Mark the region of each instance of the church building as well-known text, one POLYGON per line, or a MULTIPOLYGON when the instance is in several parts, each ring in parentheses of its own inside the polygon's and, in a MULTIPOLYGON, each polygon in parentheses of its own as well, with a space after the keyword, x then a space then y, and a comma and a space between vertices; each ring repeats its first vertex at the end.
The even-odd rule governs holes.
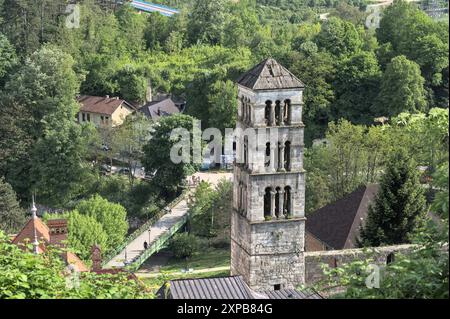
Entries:
POLYGON ((295 288, 304 283, 305 273, 304 251, 305 233, 305 172, 303 168, 304 138, 304 126, 302 119, 304 84, 289 71, 270 57, 237 79, 239 104, 238 109, 237 131, 244 132, 238 138, 238 156, 241 160, 237 161, 234 170, 234 194, 231 233, 231 275, 242 276, 251 289, 258 291, 278 290, 295 288))

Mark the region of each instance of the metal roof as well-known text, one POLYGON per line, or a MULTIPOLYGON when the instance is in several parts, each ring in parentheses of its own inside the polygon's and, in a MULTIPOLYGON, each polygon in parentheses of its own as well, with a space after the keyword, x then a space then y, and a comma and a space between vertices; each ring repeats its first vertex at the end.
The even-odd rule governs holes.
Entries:
POLYGON ((240 276, 236 277, 209 278, 199 279, 175 280, 170 282, 170 294, 173 299, 254 299, 250 290, 240 276))
POLYGON ((270 58, 263 61, 240 77, 237 81, 237 83, 252 90, 265 90, 303 88, 305 87, 304 83, 296 77, 288 70, 280 64, 274 58, 270 58))
MULTIPOLYGON (((198 279, 183 279, 170 281, 169 286, 169 298, 174 299, 250 299, 323 299, 320 295, 313 290, 300 291, 292 289, 287 289, 283 290, 258 293, 250 289, 241 276, 232 276, 230 277, 204 278, 198 279)), ((159 290, 158 295, 163 298, 166 284, 159 290)))
POLYGON ((268 299, 324 299, 317 292, 311 289, 306 290, 302 291, 293 289, 282 289, 284 290, 268 291, 264 293, 270 298, 268 299))

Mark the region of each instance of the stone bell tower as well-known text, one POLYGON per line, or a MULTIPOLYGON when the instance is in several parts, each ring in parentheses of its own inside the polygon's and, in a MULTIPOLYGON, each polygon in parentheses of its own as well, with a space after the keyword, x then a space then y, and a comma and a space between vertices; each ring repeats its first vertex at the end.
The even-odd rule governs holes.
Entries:
POLYGON ((239 100, 237 130, 245 132, 238 137, 237 150, 238 157, 234 170, 234 192, 231 234, 231 275, 242 275, 250 287, 257 291, 275 290, 293 288, 304 283, 305 193, 305 173, 303 169, 304 137, 304 128, 302 117, 304 84, 274 59, 266 59, 238 79, 238 96, 239 100), (252 131, 258 136, 255 140, 252 131))

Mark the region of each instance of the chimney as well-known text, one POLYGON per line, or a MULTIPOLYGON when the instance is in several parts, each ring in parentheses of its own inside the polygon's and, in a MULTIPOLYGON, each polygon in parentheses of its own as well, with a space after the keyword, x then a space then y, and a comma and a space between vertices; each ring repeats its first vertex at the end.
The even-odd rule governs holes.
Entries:
POLYGON ((102 270, 102 261, 101 250, 99 246, 98 245, 94 245, 91 250, 92 267, 92 271, 96 272, 102 270))
POLYGON ((145 96, 146 103, 151 102, 153 101, 152 88, 152 86, 150 80, 149 80, 147 85, 146 94, 146 98, 145 96))
POLYGON ((65 219, 57 219, 53 220, 50 220, 46 223, 50 231, 50 243, 62 247, 64 246, 64 242, 67 240, 68 232, 67 220, 65 219))

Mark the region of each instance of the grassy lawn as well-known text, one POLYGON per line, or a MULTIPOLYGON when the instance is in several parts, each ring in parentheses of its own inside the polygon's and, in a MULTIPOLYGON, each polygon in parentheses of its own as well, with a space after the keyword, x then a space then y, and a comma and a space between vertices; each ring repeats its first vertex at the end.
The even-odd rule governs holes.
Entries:
POLYGON ((218 249, 210 248, 197 254, 187 260, 182 260, 174 258, 170 259, 167 265, 161 268, 161 271, 166 272, 179 272, 183 269, 191 269, 191 268, 195 270, 212 268, 228 266, 230 265, 230 249, 218 249))
POLYGON ((165 283, 171 280, 180 279, 204 278, 205 278, 230 276, 229 271, 218 271, 198 274, 177 275, 163 274, 156 278, 145 278, 141 279, 144 284, 150 289, 152 293, 156 293, 165 283))

